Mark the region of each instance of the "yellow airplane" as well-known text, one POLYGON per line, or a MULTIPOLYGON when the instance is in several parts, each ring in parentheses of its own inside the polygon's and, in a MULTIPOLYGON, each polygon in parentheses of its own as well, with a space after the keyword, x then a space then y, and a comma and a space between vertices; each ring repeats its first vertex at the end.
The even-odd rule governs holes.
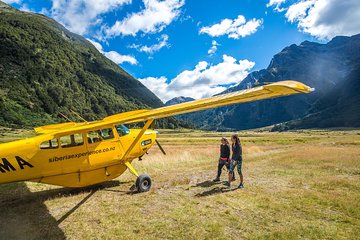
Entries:
POLYGON ((22 181, 30 181, 70 187, 83 187, 107 181, 118 177, 128 169, 136 176, 136 187, 139 192, 148 192, 152 184, 149 175, 139 175, 131 164, 134 159, 142 157, 153 145, 156 141, 157 133, 154 129, 154 120, 161 118, 223 106, 303 93, 310 93, 313 89, 299 82, 293 81, 282 81, 267 85, 179 104, 150 110, 137 110, 109 116, 99 121, 75 123, 71 122, 43 126, 34 129, 38 136, 21 140, 0 144, 0 184, 22 181), (123 124, 135 123, 144 122, 142 129, 128 129, 123 124))

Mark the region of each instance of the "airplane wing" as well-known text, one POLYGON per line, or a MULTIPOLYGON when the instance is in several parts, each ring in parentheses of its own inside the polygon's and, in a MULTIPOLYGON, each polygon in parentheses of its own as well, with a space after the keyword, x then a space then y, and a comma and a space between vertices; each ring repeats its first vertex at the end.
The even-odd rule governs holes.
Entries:
POLYGON ((303 93, 309 93, 315 90, 299 82, 293 81, 282 81, 267 85, 220 95, 199 100, 158 108, 122 118, 114 119, 111 115, 111 119, 105 117, 102 121, 114 123, 118 122, 127 123, 133 123, 147 120, 148 119, 157 119, 176 115, 209 109, 229 105, 250 102, 266 99, 303 93))
MULTIPOLYGON (((271 84, 248 89, 215 96, 203 99, 154 109, 148 110, 139 110, 122 113, 110 116, 98 121, 92 122, 85 124, 75 125, 72 127, 70 123, 62 129, 55 129, 56 133, 60 133, 99 127, 104 125, 130 123, 142 122, 151 119, 156 119, 168 117, 181 114, 194 112, 218 107, 267 99, 304 93, 309 93, 315 90, 297 81, 287 80, 289 81, 284 81, 276 82, 271 84)), ((50 130, 48 131, 43 131, 48 133, 56 127, 48 129, 45 127, 36 128, 39 130, 50 130)))

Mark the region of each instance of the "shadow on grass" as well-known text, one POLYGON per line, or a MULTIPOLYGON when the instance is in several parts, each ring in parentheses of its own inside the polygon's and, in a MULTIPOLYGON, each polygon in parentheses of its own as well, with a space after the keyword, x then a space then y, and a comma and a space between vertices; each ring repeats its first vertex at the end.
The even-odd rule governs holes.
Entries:
POLYGON ((22 200, 23 196, 28 199, 32 194, 25 183, 15 183, 10 186, 18 195, 19 200, 15 199, 12 200, 6 197, 12 194, 10 187, 3 191, 1 190, 0 205, 1 203, 0 218, 0 238, 3 239, 66 239, 64 232, 59 228, 56 220, 49 212, 42 198, 33 197, 32 200, 22 200))
MULTIPOLYGON (((24 204, 29 202, 38 200, 45 201, 50 199, 69 196, 83 193, 101 190, 119 186, 122 184, 126 184, 130 182, 122 182, 115 180, 109 181, 95 185, 90 186, 81 188, 62 188, 47 190, 36 192, 29 192, 28 188, 26 192, 21 193, 21 196, 11 197, 7 198, 5 193, 1 193, 0 204, 6 203, 10 205, 24 204)), ((27 189, 26 184, 22 184, 26 187, 27 189)), ((19 184, 21 183, 16 183, 19 184)))
POLYGON ((119 193, 123 193, 125 195, 132 195, 137 194, 142 192, 137 191, 137 189, 135 185, 132 185, 128 191, 121 190, 107 189, 102 190, 105 191, 119 193))
POLYGON ((238 188, 230 189, 229 188, 224 186, 225 187, 216 187, 210 190, 206 191, 205 191, 201 193, 196 194, 195 197, 203 197, 219 194, 223 193, 230 192, 237 190, 238 190, 238 188))
POLYGON ((206 180, 206 181, 198 183, 195 185, 190 187, 201 187, 206 188, 216 185, 223 183, 221 182, 215 182, 211 180, 206 180))
POLYGON ((97 190, 92 190, 89 194, 74 207, 60 218, 61 219, 57 220, 58 225, 62 223, 65 220, 74 212, 90 198, 97 190))
POLYGON ((72 189, 70 188, 63 188, 47 190, 39 192, 31 192, 24 182, 2 185, 0 189, 0 239, 66 239, 64 232, 59 228, 59 224, 63 222, 68 217, 73 213, 93 195, 96 191, 115 187, 127 182, 109 181, 104 183, 88 187, 72 189), (88 192, 89 194, 74 207, 60 218, 59 220, 56 220, 50 213, 45 204, 45 201, 49 199, 64 197, 88 192))

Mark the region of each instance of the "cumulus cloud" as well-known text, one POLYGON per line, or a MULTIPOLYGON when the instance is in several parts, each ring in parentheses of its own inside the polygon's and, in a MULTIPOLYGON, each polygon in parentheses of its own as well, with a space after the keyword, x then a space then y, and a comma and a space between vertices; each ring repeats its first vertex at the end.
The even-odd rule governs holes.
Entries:
POLYGON ((248 21, 247 22, 245 18, 243 15, 239 15, 236 19, 224 19, 219 23, 215 24, 211 26, 202 27, 199 32, 201 34, 207 34, 213 37, 221 36, 226 34, 229 38, 238 39, 255 33, 260 26, 262 25, 263 21, 262 19, 255 19, 255 18, 248 21))
POLYGON ((132 56, 128 55, 122 55, 115 51, 113 51, 105 52, 101 44, 93 40, 89 39, 86 39, 89 41, 96 47, 98 51, 117 64, 121 64, 125 62, 127 62, 130 64, 135 65, 138 63, 136 59, 132 56))
POLYGON ((212 47, 208 50, 208 54, 211 56, 215 54, 217 50, 217 47, 221 45, 219 44, 214 40, 212 42, 212 47))
POLYGON ((82 35, 88 32, 89 28, 92 26, 100 24, 102 21, 101 15, 108 12, 112 11, 121 6, 126 4, 130 4, 133 0, 67 0, 52 0, 52 7, 50 11, 50 16, 65 25, 69 30, 82 35))
POLYGON ((128 55, 122 55, 117 52, 113 51, 109 51, 111 52, 104 52, 103 54, 108 58, 117 64, 121 64, 125 62, 127 62, 131 64, 132 65, 136 65, 138 63, 136 59, 132 56, 128 55))
POLYGON ((237 60, 231 56, 223 55, 223 61, 216 65, 209 65, 207 61, 202 61, 197 64, 193 70, 186 70, 182 72, 174 78, 169 81, 166 77, 163 76, 158 78, 150 77, 139 79, 141 82, 158 96, 165 102, 175 97, 182 96, 191 97, 197 99, 208 97, 226 90, 228 86, 234 85, 242 81, 248 74, 250 69, 252 69, 255 63, 247 60, 237 60))
POLYGON ((274 10, 280 12, 282 12, 286 10, 286 8, 282 8, 281 5, 287 1, 285 0, 270 0, 268 4, 265 6, 270 7, 274 7, 274 10))
POLYGON ((1 0, 4 2, 8 4, 15 4, 13 3, 17 4, 21 4, 22 2, 22 0, 1 0))
MULTIPOLYGON (((320 39, 330 39, 338 35, 344 35, 348 36, 360 33, 360 0, 303 0, 299 1, 299 0, 287 7, 285 15, 288 21, 293 23, 297 23, 298 28, 302 31, 320 39)), ((271 6, 275 5, 280 8, 280 6, 284 1, 279 0, 269 1, 268 5, 271 6), (277 6, 275 2, 279 3, 277 6)))
POLYGON ((292 22, 300 20, 306 17, 307 15, 308 10, 312 7, 315 2, 315 0, 309 0, 305 1, 301 1, 294 4, 289 7, 285 15, 290 22, 292 22))
POLYGON ((136 49, 141 52, 146 52, 144 53, 152 54, 159 51, 164 47, 169 47, 168 39, 169 39, 168 35, 164 34, 157 40, 160 41, 156 44, 149 46, 144 45, 144 46, 134 44, 129 47, 132 48, 136 49))
POLYGON ((183 0, 165 0, 161 1, 157 0, 143 0, 145 7, 141 12, 131 14, 124 19, 120 21, 116 21, 113 26, 105 30, 105 35, 108 37, 112 37, 122 35, 124 36, 129 35, 135 36, 138 32, 149 33, 153 33, 160 32, 176 18, 180 15, 180 8, 184 5, 185 1, 183 0))

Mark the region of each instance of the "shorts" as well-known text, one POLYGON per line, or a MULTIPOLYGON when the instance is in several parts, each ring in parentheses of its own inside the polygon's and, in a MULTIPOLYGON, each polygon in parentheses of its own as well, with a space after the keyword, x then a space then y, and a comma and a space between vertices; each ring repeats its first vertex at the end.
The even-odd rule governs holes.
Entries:
POLYGON ((235 168, 236 165, 237 167, 237 171, 239 175, 242 175, 242 160, 234 161, 236 160, 231 160, 229 166, 229 173, 233 173, 235 168))

